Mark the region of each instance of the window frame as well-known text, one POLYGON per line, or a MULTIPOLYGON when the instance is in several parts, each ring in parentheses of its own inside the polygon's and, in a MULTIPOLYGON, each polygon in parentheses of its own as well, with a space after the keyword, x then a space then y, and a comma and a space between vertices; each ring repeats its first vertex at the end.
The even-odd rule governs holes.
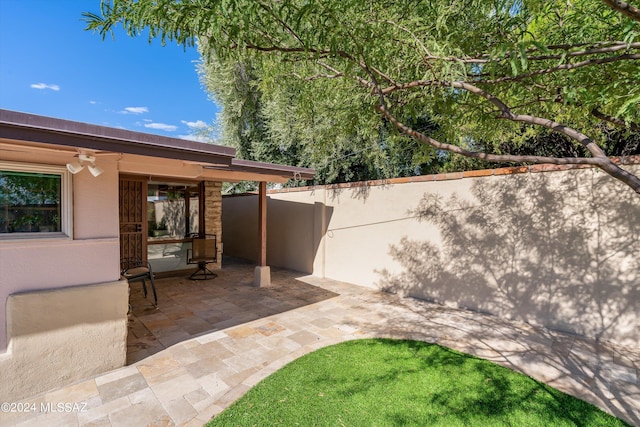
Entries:
POLYGON ((54 175, 59 175, 61 179, 60 222, 61 232, 28 232, 6 233, 0 233, 0 242, 13 241, 19 241, 43 239, 58 239, 73 240, 73 199, 72 176, 64 165, 47 165, 28 163, 0 161, 0 170, 12 171, 13 172, 38 173, 54 175))

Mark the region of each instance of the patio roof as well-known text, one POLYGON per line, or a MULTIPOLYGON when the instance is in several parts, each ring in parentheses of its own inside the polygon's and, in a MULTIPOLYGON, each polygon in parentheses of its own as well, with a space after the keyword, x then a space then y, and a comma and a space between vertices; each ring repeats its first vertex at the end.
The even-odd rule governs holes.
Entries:
POLYGON ((241 160, 235 158, 236 150, 230 147, 144 133, 20 112, 0 109, 0 138, 21 143, 35 143, 115 153, 179 160, 200 165, 213 172, 205 175, 224 180, 226 176, 231 180, 250 180, 281 181, 288 178, 312 179, 316 171, 312 169, 241 160))
MULTIPOLYGON (((232 160, 231 167, 234 171, 245 172, 249 172, 259 174, 272 174, 276 172, 280 173, 284 176, 292 177, 298 179, 312 179, 315 174, 315 170, 307 168, 298 167, 268 163, 251 161, 234 158, 232 160)), ((211 170, 220 169, 224 169, 217 166, 205 167, 211 170)))

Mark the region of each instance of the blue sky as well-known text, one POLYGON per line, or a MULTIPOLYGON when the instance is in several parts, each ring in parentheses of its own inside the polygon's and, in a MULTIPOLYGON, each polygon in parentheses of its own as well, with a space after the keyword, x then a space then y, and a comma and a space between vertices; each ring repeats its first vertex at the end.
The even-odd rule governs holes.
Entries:
POLYGON ((81 15, 83 11, 99 12, 100 0, 0 0, 0 108, 180 138, 188 138, 204 123, 212 125, 219 109, 201 86, 196 68, 199 56, 195 48, 185 49, 174 44, 164 46, 156 39, 150 45, 146 36, 131 38, 118 30, 113 40, 110 36, 103 41, 99 35, 84 30, 85 25, 81 15))

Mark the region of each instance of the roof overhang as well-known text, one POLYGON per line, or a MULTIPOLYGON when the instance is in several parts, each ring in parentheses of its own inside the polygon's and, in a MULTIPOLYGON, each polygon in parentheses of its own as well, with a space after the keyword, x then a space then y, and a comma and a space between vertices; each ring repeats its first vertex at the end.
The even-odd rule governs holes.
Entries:
MULTIPOLYGON (((307 168, 289 166, 251 161, 234 158, 232 161, 230 169, 237 172, 244 172, 259 175, 272 175, 275 173, 285 176, 292 179, 303 180, 313 179, 315 174, 315 170, 307 168)), ((224 170, 224 168, 215 166, 208 166, 204 169, 211 170, 224 170)))
POLYGON ((129 154, 133 154, 174 159, 196 161, 224 165, 230 165, 235 155, 235 149, 218 145, 208 144, 185 140, 84 123, 12 111, 0 109, 0 138, 29 142, 36 142, 87 149, 129 154))
POLYGON ((170 159, 186 164, 191 163, 202 166, 202 178, 234 181, 251 180, 256 181, 285 182, 289 179, 312 179, 315 173, 312 169, 235 159, 236 150, 229 147, 186 140, 78 122, 7 110, 0 109, 0 139, 6 140, 32 147, 36 144, 45 144, 49 146, 70 147, 80 150, 93 150, 103 152, 137 156, 170 159))

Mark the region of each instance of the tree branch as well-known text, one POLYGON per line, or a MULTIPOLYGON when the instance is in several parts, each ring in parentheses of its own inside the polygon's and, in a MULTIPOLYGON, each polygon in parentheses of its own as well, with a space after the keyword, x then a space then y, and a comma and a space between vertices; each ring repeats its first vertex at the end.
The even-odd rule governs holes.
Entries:
POLYGON ((567 70, 571 70, 588 66, 616 62, 626 60, 640 60, 640 54, 626 54, 617 56, 605 58, 599 58, 587 60, 572 64, 562 64, 554 67, 538 70, 528 73, 520 74, 516 76, 509 76, 491 80, 478 80, 477 83, 491 84, 495 84, 510 81, 519 81, 531 77, 546 74, 550 74, 558 71, 567 70))
POLYGON ((580 132, 555 121, 534 116, 518 114, 514 114, 511 110, 505 103, 495 96, 471 84, 463 82, 442 82, 442 86, 448 86, 461 89, 486 99, 500 110, 502 118, 517 122, 521 122, 541 126, 562 134, 578 142, 586 148, 594 157, 603 158, 608 158, 600 147, 596 144, 588 137, 580 132))
MULTIPOLYGON (((566 57, 574 57, 617 52, 617 51, 631 49, 640 49, 640 42, 637 42, 629 44, 624 42, 615 42, 611 43, 605 43, 593 45, 586 44, 568 45, 555 45, 547 46, 547 50, 563 50, 568 51, 564 54, 545 55, 535 56, 527 56, 527 61, 557 60, 566 57), (570 49, 584 46, 591 46, 591 48, 577 51, 569 51, 570 49)), ((482 55, 478 57, 437 56, 430 54, 427 50, 427 54, 420 54, 424 61, 433 60, 474 64, 483 64, 503 60, 509 60, 511 52, 505 53, 504 57, 496 59, 488 57, 490 55, 482 55)), ((527 49, 527 54, 539 51, 539 49, 527 49)))
POLYGON ((618 118, 611 116, 605 114, 598 110, 594 108, 591 112, 593 116, 601 120, 606 121, 615 125, 622 128, 627 129, 627 128, 634 131, 640 131, 640 125, 635 123, 630 123, 628 124, 622 120, 618 118))
MULTIPOLYGON (((352 77, 360 83, 360 84, 373 90, 376 88, 374 84, 358 76, 354 76, 352 77)), ((326 63, 325 63, 318 61, 318 64, 337 75, 343 75, 343 73, 334 67, 326 63)))
MULTIPOLYGON (((344 77, 344 74, 336 71, 334 74, 317 74, 310 76, 304 77, 296 73, 293 74, 294 77, 301 80, 306 81, 311 81, 321 79, 333 79, 337 78, 344 77)), ((326 66, 320 62, 319 62, 317 62, 321 65, 326 66)))
MULTIPOLYGON (((463 82, 444 82, 432 80, 418 80, 409 83, 399 84, 382 89, 381 94, 386 95, 399 90, 403 90, 420 87, 435 86, 439 86, 452 87, 468 91, 484 98, 496 106, 501 113, 501 118, 542 126, 563 134, 580 143, 596 157, 607 157, 598 146, 585 135, 575 130, 553 121, 532 116, 514 114, 511 109, 498 98, 472 84, 463 82)), ((640 125, 633 123, 628 125, 623 121, 611 116, 607 116, 595 109, 590 113, 598 118, 612 123, 616 125, 636 131, 640 130, 640 125)))
MULTIPOLYGON (((271 46, 259 46, 248 41, 241 47, 244 48, 262 52, 301 53, 312 54, 322 56, 330 56, 332 55, 341 57, 345 59, 358 63, 354 57, 346 52, 342 51, 335 51, 323 49, 312 49, 293 47, 271 46)), ((237 45, 232 45, 229 49, 236 49, 241 48, 237 45)))
POLYGON ((484 153, 473 152, 451 144, 442 143, 430 137, 412 129, 405 125, 392 115, 383 103, 377 105, 376 109, 380 112, 401 132, 435 148, 452 152, 468 157, 477 158, 493 162, 519 162, 565 164, 588 164, 596 166, 615 178, 623 182, 640 195, 640 179, 634 175, 621 168, 609 159, 599 146, 588 137, 578 131, 560 123, 547 119, 528 115, 514 114, 506 104, 495 96, 471 84, 463 82, 416 81, 380 90, 381 96, 402 88, 436 85, 461 89, 482 97, 497 107, 501 114, 500 118, 544 127, 564 135, 581 144, 592 154, 593 158, 553 158, 538 156, 496 155, 484 153))
POLYGON ((305 44, 295 31, 274 12, 271 7, 261 2, 260 1, 259 6, 269 14, 272 18, 276 20, 281 27, 300 43, 301 46, 305 46, 305 44))
POLYGON ((616 165, 612 160, 607 157, 602 158, 566 157, 562 158, 537 156, 507 155, 497 155, 470 151, 454 145, 440 142, 426 135, 407 126, 401 122, 382 104, 378 104, 376 108, 385 117, 402 133, 435 148, 462 155, 468 157, 482 159, 486 161, 493 162, 540 163, 546 163, 560 165, 567 165, 571 164, 596 166, 611 176, 619 180, 627 185, 640 195, 640 179, 634 175, 616 165))
MULTIPOLYGON (((576 51, 567 52, 565 56, 570 57, 593 55, 597 54, 610 53, 622 50, 633 49, 640 49, 640 42, 637 42, 629 44, 623 42, 619 42, 614 44, 604 47, 595 48, 576 51)), ((564 56, 557 54, 555 55, 533 56, 526 57, 530 61, 545 60, 556 59, 560 59, 564 56)))
POLYGON ((632 19, 636 21, 640 22, 640 9, 623 1, 617 0, 603 0, 604 3, 612 9, 623 14, 632 19))
POLYGON ((480 159, 491 162, 539 163, 545 163, 562 165, 573 164, 578 164, 598 166, 602 160, 594 158, 572 157, 566 157, 562 158, 527 155, 501 155, 470 151, 455 145, 441 142, 431 137, 409 127, 396 118, 384 105, 377 105, 376 109, 396 127, 401 133, 414 138, 439 150, 443 150, 468 157, 480 159))

